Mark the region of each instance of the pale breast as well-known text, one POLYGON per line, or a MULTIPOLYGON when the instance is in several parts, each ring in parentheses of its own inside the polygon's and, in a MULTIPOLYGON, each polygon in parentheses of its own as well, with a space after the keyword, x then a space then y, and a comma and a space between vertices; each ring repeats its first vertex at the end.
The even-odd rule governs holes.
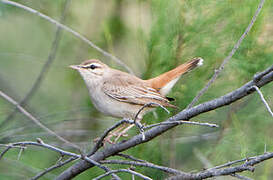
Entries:
POLYGON ((136 116, 135 115, 141 107, 141 106, 118 101, 108 96, 103 92, 102 91, 100 87, 95 87, 97 88, 91 88, 89 92, 92 102, 96 108, 98 110, 103 113, 103 114, 108 115, 115 117, 122 118, 128 118, 132 119, 136 116))

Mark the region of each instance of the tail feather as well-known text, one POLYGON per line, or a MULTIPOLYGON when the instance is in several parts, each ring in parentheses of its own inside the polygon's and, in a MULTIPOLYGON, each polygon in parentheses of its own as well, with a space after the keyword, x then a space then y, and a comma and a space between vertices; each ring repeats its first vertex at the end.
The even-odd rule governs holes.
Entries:
POLYGON ((201 58, 195 58, 191 60, 159 76, 145 81, 149 84, 149 85, 155 89, 157 89, 162 95, 166 95, 171 89, 181 76, 181 75, 186 73, 203 64, 203 59, 201 58))

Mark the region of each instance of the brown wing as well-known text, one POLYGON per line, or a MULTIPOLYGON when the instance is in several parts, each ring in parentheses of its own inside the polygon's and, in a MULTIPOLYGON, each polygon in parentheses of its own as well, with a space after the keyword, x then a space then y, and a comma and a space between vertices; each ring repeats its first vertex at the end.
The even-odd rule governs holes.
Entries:
MULTIPOLYGON (((152 88, 147 86, 144 81, 135 77, 135 76, 128 75, 122 74, 114 74, 114 75, 108 78, 104 81, 102 89, 105 94, 119 101, 134 104, 140 105, 144 105, 148 103, 155 103, 168 107, 176 108, 177 107, 171 104, 170 104, 168 99, 160 94, 159 92, 152 88)), ((156 105, 151 105, 154 106, 158 106, 156 105)))

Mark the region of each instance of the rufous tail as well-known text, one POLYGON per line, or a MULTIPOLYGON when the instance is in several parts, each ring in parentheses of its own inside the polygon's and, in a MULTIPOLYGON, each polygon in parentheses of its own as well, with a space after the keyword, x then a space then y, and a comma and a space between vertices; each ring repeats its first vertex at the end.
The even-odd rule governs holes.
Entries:
POLYGON ((197 67, 202 65, 203 63, 203 59, 201 58, 195 58, 191 60, 183 64, 182 64, 175 68, 167 72, 162 74, 157 77, 147 80, 146 81, 151 87, 157 90, 163 95, 165 96, 171 89, 178 80, 180 77, 182 75, 197 67))

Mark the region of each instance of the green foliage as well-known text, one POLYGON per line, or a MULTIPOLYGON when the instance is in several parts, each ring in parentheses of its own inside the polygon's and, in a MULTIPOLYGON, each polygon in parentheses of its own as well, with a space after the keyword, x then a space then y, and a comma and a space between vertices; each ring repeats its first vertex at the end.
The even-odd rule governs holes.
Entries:
MULTIPOLYGON (((87 37, 91 41, 125 61, 140 76, 145 79, 151 78, 169 70, 194 57, 201 57, 205 59, 204 66, 183 76, 169 95, 177 100, 173 103, 181 110, 186 107, 197 93, 206 83, 224 59, 229 53, 244 31, 256 10, 259 1, 242 1, 228 0, 208 1, 198 0, 192 1, 170 0, 134 1, 118 0, 110 2, 106 1, 72 1, 67 15, 66 24, 87 37)), ((172 167, 188 172, 201 170, 204 166, 194 154, 193 149, 198 149, 214 166, 233 160, 264 153, 265 143, 268 151, 273 151, 272 131, 273 121, 256 93, 233 104, 191 119, 195 121, 217 123, 221 127, 217 129, 185 125, 176 128, 145 144, 140 145, 125 152, 134 156, 154 163, 172 167), (207 139, 197 138, 204 134, 214 134, 207 139)), ((42 121, 46 125, 68 139, 81 145, 88 151, 93 145, 92 140, 118 120, 104 116, 95 109, 90 101, 86 87, 78 74, 66 67, 71 64, 76 64, 88 58, 98 58, 113 67, 123 69, 67 32, 63 32, 56 58, 49 71, 38 90, 33 97, 27 104, 26 108, 42 121)), ((22 100, 33 84, 48 56, 55 33, 56 27, 40 18, 23 10, 0 3, 0 89, 18 101, 22 100)), ((236 53, 215 82, 204 96, 200 99, 199 103, 225 94, 237 88, 251 79, 256 72, 260 71, 273 64, 273 21, 273 1, 266 1, 265 5, 254 26, 236 53)), ((19 161, 17 161, 18 149, 11 150, 0 163, 0 179, 8 179, 29 178, 55 163, 58 158, 58 154, 42 149, 29 147, 23 153, 19 161)), ((21 114, 17 114, 0 132, 0 143, 33 140, 40 136, 45 142, 60 145, 56 139, 45 133, 21 114)), ((60 17, 64 1, 19 1, 56 19, 60 17)), ((245 173, 254 179, 271 179, 273 166, 272 160, 259 165, 253 174, 245 173)), ((158 120, 152 113, 146 114, 143 123, 150 124, 162 121, 178 112, 178 110, 171 110, 171 115, 166 114, 162 109, 156 109, 158 120)), ((161 179, 168 176, 156 170, 136 167, 136 170, 155 179, 161 179)), ((0 99, 0 123, 4 121, 7 116, 14 108, 6 102, 0 99)), ((75 179, 89 179, 97 176, 103 172, 99 168, 94 168, 80 175, 75 179)), ((272 83, 261 89, 273 109, 272 83)), ((63 170, 72 164, 53 171, 42 179, 52 179, 63 170)), ((136 128, 129 132, 130 137, 139 132, 136 128)), ((123 179, 129 179, 132 175, 120 174, 123 179)), ((126 167, 114 165, 110 168, 126 167)))

